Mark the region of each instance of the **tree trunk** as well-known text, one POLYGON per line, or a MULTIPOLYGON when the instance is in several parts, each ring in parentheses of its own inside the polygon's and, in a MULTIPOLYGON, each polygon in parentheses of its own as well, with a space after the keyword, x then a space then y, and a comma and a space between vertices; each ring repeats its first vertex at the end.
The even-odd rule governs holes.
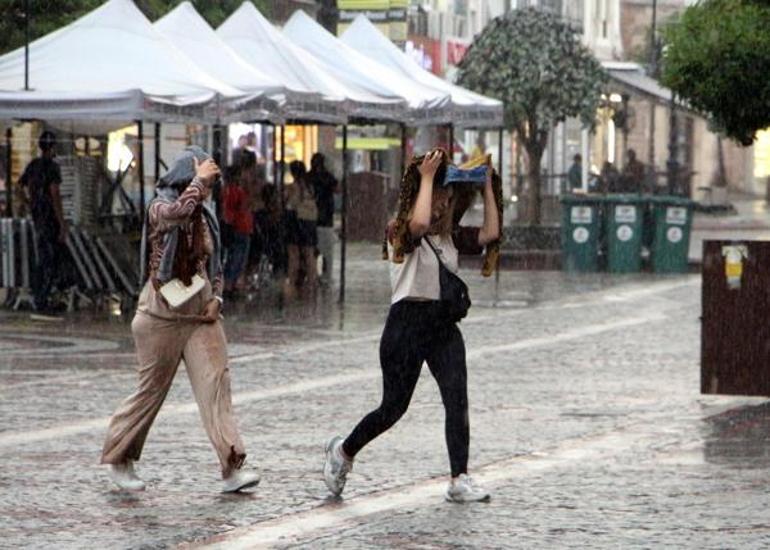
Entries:
POLYGON ((717 178, 715 184, 716 187, 727 187, 728 183, 727 178, 726 171, 724 154, 723 141, 721 135, 717 135, 717 139, 718 161, 718 169, 717 178))
POLYGON ((540 225, 541 221, 542 200, 541 193, 541 166, 543 151, 537 147, 526 147, 528 159, 528 181, 529 185, 527 207, 527 222, 531 225, 540 225))

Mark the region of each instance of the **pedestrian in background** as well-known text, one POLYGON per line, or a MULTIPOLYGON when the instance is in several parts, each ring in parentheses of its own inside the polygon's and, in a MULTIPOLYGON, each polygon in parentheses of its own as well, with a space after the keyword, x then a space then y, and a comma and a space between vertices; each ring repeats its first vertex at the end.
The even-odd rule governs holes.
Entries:
POLYGON ((51 131, 45 131, 40 135, 38 143, 41 153, 39 157, 30 162, 20 178, 19 183, 24 192, 35 227, 37 254, 37 263, 33 285, 34 306, 36 311, 44 313, 53 313, 57 309, 50 302, 50 292, 60 276, 66 253, 65 245, 67 238, 68 228, 64 218, 60 187, 62 180, 60 168, 54 159, 55 155, 56 137, 51 131))
MULTIPOLYGON (((224 203, 223 207, 225 219, 231 224, 230 243, 227 249, 225 268, 224 272, 225 280, 224 292, 229 296, 235 291, 239 280, 244 271, 249 253, 250 245, 254 228, 247 186, 249 174, 242 166, 233 180, 226 185, 224 193, 224 203)), ((244 151, 241 157, 242 162, 248 164, 250 152, 244 151)))
POLYGON ((292 184, 286 187, 286 204, 287 230, 286 237, 288 262, 287 289, 291 295, 300 288, 308 292, 314 291, 317 281, 317 266, 315 256, 316 247, 318 243, 316 229, 318 210, 314 194, 310 184, 304 163, 295 159, 289 165, 289 170, 293 180, 292 184))
POLYGON ((568 172, 567 177, 568 191, 571 192, 582 188, 582 156, 579 154, 575 154, 573 158, 573 162, 568 172))
POLYGON ((244 151, 248 151, 248 138, 246 134, 242 134, 238 139, 237 146, 232 151, 231 161, 231 165, 237 168, 241 167, 241 157, 244 151))
POLYGON ((623 192, 641 193, 645 177, 645 165, 637 159, 636 153, 634 149, 627 150, 627 160, 626 164, 623 168, 621 179, 623 183, 623 192))
POLYGON ((259 273, 260 262, 265 251, 265 242, 263 230, 266 211, 263 189, 266 184, 265 177, 265 166, 256 162, 256 157, 254 157, 255 162, 250 171, 247 187, 249 202, 249 210, 251 214, 253 229, 245 271, 245 278, 250 285, 256 281, 259 273))
POLYGON ((322 272, 320 281, 323 286, 330 286, 333 278, 333 261, 335 244, 334 219, 334 195, 337 191, 338 183, 336 179, 326 168, 324 155, 316 152, 311 159, 311 169, 308 174, 308 178, 314 192, 318 213, 317 226, 318 250, 322 260, 322 272))
POLYGON ((602 166, 599 178, 599 191, 603 193, 614 193, 620 191, 620 175, 616 167, 610 161, 605 161, 602 166))
POLYGON ((219 227, 212 206, 206 200, 215 181, 219 176, 219 168, 202 148, 193 146, 187 148, 157 184, 156 196, 148 206, 143 233, 141 257, 142 278, 146 279, 131 326, 139 362, 139 389, 123 402, 112 416, 103 448, 102 463, 109 464, 112 480, 123 490, 144 490, 145 484, 135 473, 134 462, 139 460, 148 432, 172 384, 180 361, 184 361, 206 432, 218 456, 224 481, 223 492, 233 492, 257 485, 260 476, 243 468, 246 455, 232 411, 230 376, 227 366, 227 346, 220 316, 222 283, 220 259, 219 227))
POLYGON ((274 184, 266 183, 262 189, 262 201, 264 205, 264 212, 258 212, 257 219, 257 225, 262 235, 264 251, 273 269, 273 276, 286 275, 286 256, 285 233, 284 214, 279 195, 274 184))
POLYGON ((492 185, 492 171, 488 171, 484 191, 484 222, 481 228, 454 228, 455 198, 453 188, 443 186, 442 178, 436 177, 437 171, 446 161, 443 151, 434 151, 424 157, 418 166, 412 165, 407 172, 419 170, 419 190, 413 199, 402 188, 398 219, 389 225, 388 249, 391 270, 392 303, 380 343, 380 359, 383 378, 383 394, 380 406, 364 417, 346 438, 334 437, 327 443, 324 479, 333 495, 341 495, 356 455, 371 441, 394 425, 406 411, 425 361, 438 384, 446 412, 445 431, 451 466, 451 479, 445 494, 447 501, 468 502, 489 499, 489 493, 474 483, 467 474, 469 431, 465 348, 461 332, 442 299, 442 268, 454 273, 458 271, 458 253, 480 253, 485 245, 500 238, 500 219, 492 185), (395 248, 405 252, 401 258, 395 248))

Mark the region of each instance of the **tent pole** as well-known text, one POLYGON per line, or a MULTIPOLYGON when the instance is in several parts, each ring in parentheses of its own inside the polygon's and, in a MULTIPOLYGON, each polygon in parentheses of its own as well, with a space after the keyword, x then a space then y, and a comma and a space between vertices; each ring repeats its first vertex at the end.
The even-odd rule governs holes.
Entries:
POLYGON ((449 134, 448 139, 449 140, 448 151, 450 159, 450 162, 453 162, 454 156, 454 126, 451 122, 448 126, 448 130, 449 134))
POLYGON ((504 133, 504 129, 502 126, 499 130, 498 153, 498 174, 502 181, 503 175, 503 151, 504 133))
POLYGON ((30 32, 30 4, 29 0, 25 0, 24 7, 25 14, 24 19, 24 23, 25 27, 24 31, 25 35, 25 55, 24 57, 25 61, 24 70, 25 68, 24 77, 24 91, 30 91, 29 82, 29 54, 30 32))
POLYGON ((402 177, 406 169, 407 141, 406 125, 403 123, 400 124, 401 134, 401 164, 400 177, 402 177))
POLYGON ((278 183, 277 160, 277 138, 276 125, 272 124, 272 163, 273 175, 272 173, 273 184, 275 185, 275 189, 278 189, 278 183))
POLYGON ((212 156, 214 161, 218 166, 222 166, 223 153, 222 148, 222 126, 218 124, 214 124, 212 127, 212 156))
POLYGON ((347 126, 345 123, 342 130, 342 194, 341 217, 341 253, 340 257, 341 261, 340 270, 340 287, 339 302, 343 304, 345 300, 346 272, 346 256, 347 234, 347 219, 348 197, 348 183, 347 126))
POLYGON ((285 208, 284 199, 285 170, 285 124, 282 124, 281 127, 280 155, 279 176, 279 186, 278 190, 282 209, 285 208))
POLYGON ((139 215, 140 224, 144 222, 145 208, 146 197, 145 196, 145 178, 144 155, 144 145, 143 122, 142 120, 136 120, 138 139, 138 172, 140 192, 139 215))
POLYGON ((155 159, 154 173, 156 182, 160 179, 161 157, 161 128, 160 123, 154 123, 154 137, 155 159))
MULTIPOLYGON (((504 138, 504 128, 500 127, 499 131, 498 150, 498 175, 501 180, 501 186, 503 181, 503 166, 504 138)), ((496 294, 499 289, 500 271, 500 260, 499 258, 495 270, 495 282, 496 294)), ((502 220, 499 220, 500 226, 500 233, 502 237, 502 220)))
POLYGON ((6 217, 13 217, 12 198, 13 200, 12 185, 12 135, 13 131, 10 125, 6 130, 6 217))

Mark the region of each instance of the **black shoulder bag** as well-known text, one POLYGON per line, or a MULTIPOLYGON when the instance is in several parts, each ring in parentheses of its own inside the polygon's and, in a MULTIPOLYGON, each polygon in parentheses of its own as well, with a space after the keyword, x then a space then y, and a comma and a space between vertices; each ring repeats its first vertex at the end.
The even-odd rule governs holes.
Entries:
POLYGON ((468 288, 462 279, 447 268, 443 262, 438 252, 426 235, 425 239, 437 258, 439 266, 440 294, 440 301, 448 318, 454 323, 459 322, 466 317, 471 304, 468 288))

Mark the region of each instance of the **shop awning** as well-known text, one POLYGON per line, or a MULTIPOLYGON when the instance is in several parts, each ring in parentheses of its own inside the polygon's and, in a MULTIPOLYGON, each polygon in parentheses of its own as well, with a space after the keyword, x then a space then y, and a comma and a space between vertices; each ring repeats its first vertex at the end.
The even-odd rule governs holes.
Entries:
POLYGON ((611 80, 632 90, 637 92, 665 102, 670 102, 672 95, 672 91, 663 86, 656 80, 647 75, 641 65, 635 63, 625 62, 603 62, 602 65, 609 75, 611 80))
POLYGON ((449 95, 451 102, 451 121, 457 126, 480 128, 501 127, 503 120, 503 105, 501 101, 475 93, 446 81, 420 67, 416 62, 400 49, 363 15, 359 15, 341 37, 342 41, 361 54, 405 78, 435 92, 449 95))

